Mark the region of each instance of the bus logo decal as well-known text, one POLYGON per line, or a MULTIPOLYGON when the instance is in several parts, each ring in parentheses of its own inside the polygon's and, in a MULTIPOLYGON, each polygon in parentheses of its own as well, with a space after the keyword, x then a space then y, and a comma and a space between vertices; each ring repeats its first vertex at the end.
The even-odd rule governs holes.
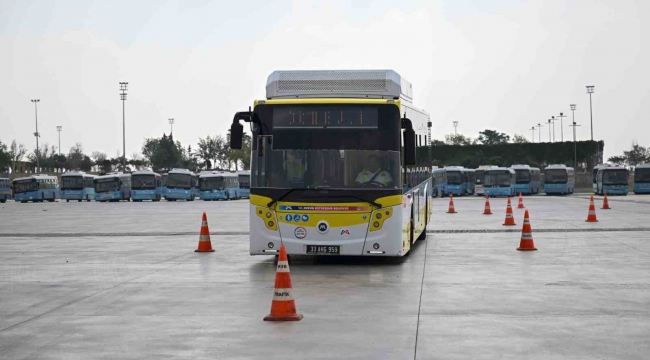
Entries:
POLYGON ((307 233, 306 229, 303 227, 297 227, 294 231, 294 236, 299 239, 303 239, 306 237, 307 233))
POLYGON ((329 225, 325 220, 321 221, 317 224, 317 231, 322 234, 324 234, 328 232, 329 228, 329 225))

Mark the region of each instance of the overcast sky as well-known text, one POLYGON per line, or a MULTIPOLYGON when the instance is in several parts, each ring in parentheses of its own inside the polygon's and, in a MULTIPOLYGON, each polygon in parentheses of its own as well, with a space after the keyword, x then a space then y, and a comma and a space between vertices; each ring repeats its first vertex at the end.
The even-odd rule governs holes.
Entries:
MULTIPOLYGON (((122 110, 118 81, 128 81, 126 156, 140 151, 143 139, 169 133, 168 118, 175 118, 174 136, 186 146, 208 135, 225 134, 235 112, 247 109, 255 99, 264 98, 267 75, 278 69, 394 69, 414 84, 414 103, 431 114, 436 140, 453 131, 453 120, 459 121, 458 132, 475 138, 485 128, 531 136, 531 127, 563 112, 570 116, 569 104, 577 103, 578 140, 589 139, 589 99, 584 85, 593 85, 594 138, 604 140, 606 156, 621 154, 635 140, 650 147, 650 46, 650 0, 567 0, 495 1, 483 0, 413 1, 112 1, 60 1, 0 0, 0 140, 7 143, 14 139, 34 149, 34 105, 28 100, 38 98, 40 142, 57 145, 56 125, 64 126, 61 138, 64 153, 76 142, 82 142, 87 154, 97 149, 115 157, 122 150, 122 110)), ((564 139, 572 139, 571 118, 564 118, 564 139)), ((548 126, 541 128, 542 140, 548 142, 548 126)), ((559 122, 555 124, 556 140, 561 139, 559 122)))

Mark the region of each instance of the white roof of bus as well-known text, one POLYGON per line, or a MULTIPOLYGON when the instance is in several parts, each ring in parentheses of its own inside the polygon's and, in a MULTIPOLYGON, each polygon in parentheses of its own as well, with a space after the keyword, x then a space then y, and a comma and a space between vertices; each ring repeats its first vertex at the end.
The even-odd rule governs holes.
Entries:
POLYGON ((466 169, 462 166, 445 166, 445 169, 452 170, 459 170, 466 169))
POLYGON ((175 168, 171 170, 167 173, 170 174, 174 173, 181 174, 185 174, 196 175, 191 171, 187 169, 175 168))
POLYGON ((22 180, 35 179, 56 179, 58 180, 56 176, 47 175, 43 174, 35 174, 35 175, 18 178, 15 178, 14 181, 22 180))
POLYGON ((616 166, 610 166, 601 168, 599 169, 605 171, 614 170, 624 170, 629 171, 626 167, 616 166))
POLYGON ((562 164, 550 164, 552 165, 548 165, 545 169, 569 169, 573 170, 573 168, 571 167, 567 167, 566 165, 562 164))
POLYGON ((202 178, 222 177, 238 177, 238 174, 234 173, 224 172, 213 171, 215 172, 207 173, 201 173, 199 177, 202 178))
POLYGON ((241 170, 243 171, 238 171, 237 174, 242 175, 250 175, 251 173, 251 171, 249 170, 241 170))
POLYGON ((86 174, 85 172, 81 171, 69 171, 67 172, 66 172, 61 175, 62 177, 67 176, 85 176, 86 174))
POLYGON ((161 175, 157 173, 150 170, 139 170, 131 173, 131 175, 161 175))
POLYGON ((641 164, 636 166, 636 168, 650 168, 650 163, 645 163, 647 164, 641 164))
POLYGON ((98 180, 109 178, 122 177, 131 177, 131 174, 125 174, 121 172, 118 172, 114 173, 108 173, 104 175, 96 176, 95 179, 98 180))
POLYGON ((493 165, 481 165, 475 170, 483 170, 491 168, 495 168, 499 166, 493 165))
POLYGON ((391 70, 300 70, 288 71, 282 70, 271 73, 267 79, 266 92, 266 99, 291 98, 362 98, 403 99, 411 103, 413 98, 412 85, 395 71, 391 70))
POLYGON ((497 171, 507 171, 511 173, 514 173, 514 170, 512 168, 498 167, 492 167, 494 168, 485 169, 486 172, 497 171))

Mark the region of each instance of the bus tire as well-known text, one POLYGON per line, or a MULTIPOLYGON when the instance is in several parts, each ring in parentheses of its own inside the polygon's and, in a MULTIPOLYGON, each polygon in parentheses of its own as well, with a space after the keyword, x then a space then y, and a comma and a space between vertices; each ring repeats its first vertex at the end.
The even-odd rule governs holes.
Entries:
POLYGON ((2 204, 6 203, 7 199, 2 199, 1 198, 0 203, 4 203, 2 204))
POLYGON ((84 200, 80 199, 79 198, 78 202, 82 202, 84 200))
POLYGON ((69 203, 69 199, 65 199, 67 200, 65 201, 69 203))
POLYGON ((27 201, 22 200, 19 202, 23 203, 27 203, 27 201))

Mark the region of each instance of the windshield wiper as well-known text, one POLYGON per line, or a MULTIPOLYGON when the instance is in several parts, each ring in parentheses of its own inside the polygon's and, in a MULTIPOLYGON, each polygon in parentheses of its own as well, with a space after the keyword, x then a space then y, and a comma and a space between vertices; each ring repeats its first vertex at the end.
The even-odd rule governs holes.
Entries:
POLYGON ((278 202, 284 199, 285 198, 294 191, 297 190, 306 190, 308 189, 300 188, 292 188, 276 199, 274 199, 266 205, 269 208, 278 202))
POLYGON ((361 197, 353 195, 341 195, 337 197, 342 197, 355 198, 362 201, 370 204, 378 209, 382 207, 381 205, 371 200, 365 199, 361 197))

